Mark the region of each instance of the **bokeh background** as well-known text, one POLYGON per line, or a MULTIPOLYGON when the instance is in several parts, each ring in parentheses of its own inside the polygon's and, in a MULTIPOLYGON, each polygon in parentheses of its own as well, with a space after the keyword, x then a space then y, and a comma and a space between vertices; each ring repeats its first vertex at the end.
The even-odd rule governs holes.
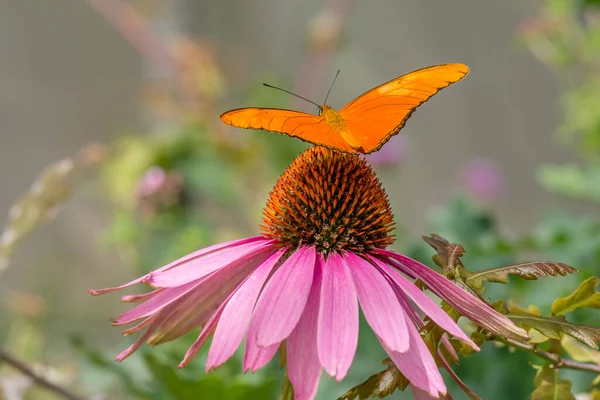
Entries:
MULTIPOLYGON (((239 364, 205 377, 201 356, 188 371, 176 371, 177 359, 192 338, 135 356, 115 367, 111 358, 131 342, 107 321, 126 309, 116 295, 91 298, 86 289, 114 286, 192 250, 220 241, 258 233, 261 209, 276 178, 307 144, 272 133, 237 130, 221 124, 217 116, 226 109, 252 105, 286 107, 314 113, 314 106, 261 86, 266 81, 321 103, 338 68, 341 72, 327 103, 336 108, 374 86, 409 71, 433 64, 461 62, 472 68, 468 78, 438 94, 415 113, 400 134, 369 158, 389 195, 398 222, 396 248, 428 262, 433 253, 419 242, 420 235, 436 232, 465 245, 472 269, 483 269, 537 256, 570 263, 588 274, 597 274, 600 254, 600 230, 597 223, 598 144, 597 89, 599 28, 595 2, 526 1, 478 2, 459 0, 432 3, 415 0, 368 2, 344 0, 283 2, 226 0, 211 2, 142 0, 36 1, 0 1, 0 177, 0 211, 6 215, 6 232, 0 239, 0 304, 0 344, 87 398, 275 398, 281 374, 276 366, 253 377, 238 377, 239 364), (31 212, 26 219, 10 211, 14 204, 31 212), (36 178, 44 184, 30 188, 36 178)), ((484 399, 526 398, 533 388, 531 358, 488 347, 479 355, 465 359, 458 372, 484 399)), ((547 309, 554 297, 573 291, 582 277, 572 277, 494 287, 488 294, 547 309)), ((363 328, 357 360, 347 379, 339 385, 323 377, 318 399, 336 398, 380 369, 384 356, 363 328)), ((55 398, 19 379, 13 370, 1 368, 0 381, 17 396, 34 399, 55 398)), ((586 380, 576 381, 576 390, 585 390, 586 380)), ((581 322, 595 317, 581 312, 581 322)), ((391 398, 409 398, 396 392, 391 398)))

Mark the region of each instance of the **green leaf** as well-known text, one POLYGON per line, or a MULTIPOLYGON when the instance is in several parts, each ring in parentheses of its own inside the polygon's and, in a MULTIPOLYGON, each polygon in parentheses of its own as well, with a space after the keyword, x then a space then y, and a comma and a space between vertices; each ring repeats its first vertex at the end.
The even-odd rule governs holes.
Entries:
POLYGON ((105 372, 109 372, 118 377, 123 384, 128 393, 137 396, 145 398, 150 398, 151 392, 144 388, 137 386, 135 377, 121 364, 116 362, 112 359, 105 356, 97 350, 89 346, 82 337, 74 335, 70 338, 71 346, 93 366, 105 372))
POLYGON ((580 362, 591 362, 600 365, 600 352, 583 345, 581 343, 569 336, 564 336, 561 340, 561 346, 573 360, 580 362))
POLYGON ((563 314, 581 307, 600 308, 600 292, 595 291, 596 287, 600 284, 600 278, 596 277, 591 277, 580 284, 580 286, 572 293, 566 297, 556 299, 552 305, 552 313, 556 315, 563 314))
POLYGON ((546 317, 542 316, 521 314, 522 315, 512 314, 506 315, 517 325, 527 329, 531 328, 535 329, 550 338, 559 340, 561 337, 561 333, 571 336, 590 347, 597 349, 598 347, 596 343, 600 340, 600 328, 592 326, 580 324, 575 324, 568 322, 564 316, 560 316, 546 317))
POLYGON ((564 276, 571 273, 578 272, 578 270, 566 264, 549 261, 538 261, 534 262, 529 262, 508 266, 488 269, 473 273, 468 273, 467 283, 476 287, 480 287, 484 281, 502 283, 507 283, 509 280, 509 275, 515 275, 527 280, 536 280, 540 277, 555 276, 559 275, 564 276))
POLYGON ((409 382, 393 363, 390 359, 387 359, 382 362, 388 365, 387 369, 369 377, 366 381, 357 386, 354 387, 337 399, 340 400, 352 400, 357 398, 360 400, 376 397, 385 397, 391 394, 398 388, 403 391, 408 386, 409 382))
POLYGON ((534 400, 576 400, 571 391, 572 382, 558 378, 558 371, 551 368, 549 364, 545 364, 542 368, 539 369, 534 380, 534 385, 536 388, 529 399, 534 400))

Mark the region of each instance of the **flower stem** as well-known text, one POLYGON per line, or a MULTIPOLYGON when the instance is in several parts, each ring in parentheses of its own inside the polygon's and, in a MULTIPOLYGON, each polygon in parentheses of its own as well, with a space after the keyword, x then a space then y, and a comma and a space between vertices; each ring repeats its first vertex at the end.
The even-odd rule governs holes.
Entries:
POLYGON ((60 396, 65 399, 74 400, 82 400, 83 398, 68 391, 68 390, 50 382, 35 372, 23 362, 17 359, 13 356, 9 354, 4 350, 0 348, 0 361, 4 362, 21 372, 24 375, 30 378, 35 384, 44 388, 60 396))
POLYGON ((536 355, 541 358, 551 362, 558 368, 564 368, 583 371, 593 372, 600 375, 600 365, 589 363, 578 362, 561 358, 559 355, 544 350, 535 345, 523 343, 509 339, 495 337, 493 338, 506 344, 520 349, 536 355))

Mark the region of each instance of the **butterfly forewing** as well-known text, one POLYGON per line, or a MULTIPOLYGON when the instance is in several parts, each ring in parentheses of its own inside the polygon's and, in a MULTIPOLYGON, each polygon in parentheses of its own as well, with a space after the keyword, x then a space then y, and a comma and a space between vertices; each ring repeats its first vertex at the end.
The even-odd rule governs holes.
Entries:
POLYGON ((344 118, 347 128, 362 144, 363 151, 367 154, 377 150, 402 128, 414 110, 430 98, 440 90, 462 79, 470 71, 465 64, 446 64, 426 68, 415 71, 385 83, 365 93, 349 103, 340 110, 340 114, 344 118))
POLYGON ((229 111, 221 115, 221 120, 225 123, 236 127, 243 128, 259 129, 276 132, 283 133, 290 136, 295 137, 307 142, 332 148, 347 152, 355 152, 343 139, 326 124, 322 117, 305 113, 281 109, 259 108, 243 108, 229 111))

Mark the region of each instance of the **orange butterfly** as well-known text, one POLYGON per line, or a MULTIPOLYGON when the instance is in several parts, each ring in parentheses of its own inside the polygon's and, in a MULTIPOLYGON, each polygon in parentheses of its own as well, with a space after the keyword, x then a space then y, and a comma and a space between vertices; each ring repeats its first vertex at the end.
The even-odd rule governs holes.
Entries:
POLYGON ((266 108, 246 108, 236 109, 223 113, 220 117, 224 123, 241 128, 260 129, 282 133, 316 145, 324 146, 344 152, 368 154, 378 150, 394 135, 400 131, 416 108, 428 100, 440 90, 464 78, 470 69, 464 64, 445 64, 425 68, 414 71, 385 83, 367 92, 348 103, 339 112, 327 105, 318 106, 318 116, 290 110, 266 108))

